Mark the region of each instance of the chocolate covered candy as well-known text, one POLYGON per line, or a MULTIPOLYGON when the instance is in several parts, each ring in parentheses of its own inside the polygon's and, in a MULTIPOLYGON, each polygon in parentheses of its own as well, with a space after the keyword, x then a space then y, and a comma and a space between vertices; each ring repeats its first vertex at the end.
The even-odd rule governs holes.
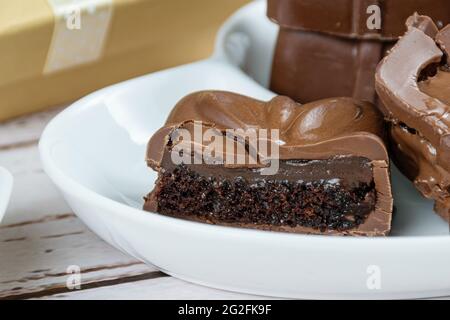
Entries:
POLYGON ((450 70, 448 65, 450 49, 450 25, 439 31, 437 26, 430 18, 425 16, 413 15, 407 20, 408 30, 386 58, 380 63, 376 75, 376 89, 384 105, 383 111, 389 122, 390 147, 395 163, 406 176, 413 181, 416 187, 424 196, 435 200, 435 211, 448 221, 450 210, 450 70))
POLYGON ((377 64, 405 31, 404 20, 416 11, 430 15, 443 24, 450 23, 450 1, 442 0, 378 0, 339 0, 335 1, 321 0, 268 0, 268 17, 280 26, 273 62, 270 89, 279 94, 289 96, 299 102, 304 103, 334 96, 346 96, 379 104, 374 87, 374 76, 377 64))
POLYGON ((267 103, 229 92, 206 91, 194 93, 182 99, 173 109, 165 125, 153 135, 148 144, 146 160, 149 166, 159 174, 154 190, 145 198, 144 209, 166 215, 214 224, 288 232, 341 235, 360 235, 373 236, 386 235, 390 229, 392 209, 392 199, 389 176, 389 159, 382 139, 384 130, 382 114, 372 105, 347 98, 328 99, 300 105, 287 97, 277 96, 267 103))

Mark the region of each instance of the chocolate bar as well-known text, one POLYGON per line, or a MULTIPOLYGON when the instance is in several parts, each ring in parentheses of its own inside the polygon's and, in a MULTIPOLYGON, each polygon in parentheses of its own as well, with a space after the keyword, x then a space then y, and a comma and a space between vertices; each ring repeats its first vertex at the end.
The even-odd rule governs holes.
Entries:
POLYGON ((286 97, 278 96, 267 102, 260 101, 234 93, 217 91, 205 91, 191 94, 184 98, 175 106, 163 127, 152 136, 148 144, 146 161, 149 166, 159 174, 154 188, 145 198, 145 210, 169 216, 214 224, 276 231, 330 235, 381 236, 389 233, 392 213, 392 197, 390 184, 388 155, 382 139, 384 134, 384 124, 382 115, 372 104, 356 101, 350 98, 328 99, 301 105, 286 97))
POLYGON ((422 195, 435 200, 435 211, 445 219, 449 221, 450 209, 450 71, 449 65, 450 41, 450 25, 439 31, 438 26, 429 17, 416 15, 410 17, 407 22, 408 30, 386 58, 380 63, 376 75, 376 89, 384 105, 382 110, 389 122, 390 149, 393 160, 403 173, 411 180, 422 195))

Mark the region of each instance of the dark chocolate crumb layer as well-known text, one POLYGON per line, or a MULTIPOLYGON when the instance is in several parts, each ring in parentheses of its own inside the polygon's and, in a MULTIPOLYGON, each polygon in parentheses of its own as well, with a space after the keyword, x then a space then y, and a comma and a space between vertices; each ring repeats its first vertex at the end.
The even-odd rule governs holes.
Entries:
POLYGON ((299 226, 315 228, 322 231, 329 230, 349 230, 363 223, 370 212, 374 210, 376 199, 374 183, 360 183, 356 186, 350 187, 345 187, 332 180, 322 180, 314 182, 309 182, 281 180, 272 180, 268 177, 250 181, 238 176, 233 179, 225 179, 219 176, 203 176, 184 165, 180 165, 170 172, 161 173, 153 194, 157 199, 158 213, 185 218, 193 218, 216 223, 257 224, 267 224, 275 226, 285 226, 294 227, 299 226))

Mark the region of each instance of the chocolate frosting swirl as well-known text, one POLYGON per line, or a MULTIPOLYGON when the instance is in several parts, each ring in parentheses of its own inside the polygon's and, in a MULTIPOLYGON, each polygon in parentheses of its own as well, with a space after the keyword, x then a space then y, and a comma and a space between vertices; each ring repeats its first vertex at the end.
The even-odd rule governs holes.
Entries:
POLYGON ((338 98, 326 99, 302 105, 297 103, 288 97, 278 96, 267 102, 257 100, 241 95, 229 92, 217 91, 204 91, 191 94, 182 99, 174 108, 170 114, 164 126, 150 140, 147 150, 147 162, 153 167, 157 167, 161 161, 168 134, 175 129, 196 121, 202 121, 203 125, 221 130, 232 129, 279 129, 280 159, 325 159, 340 155, 349 155, 365 157, 372 160, 388 160, 387 152, 382 139, 384 134, 382 114, 370 103, 356 101, 350 98, 338 98))

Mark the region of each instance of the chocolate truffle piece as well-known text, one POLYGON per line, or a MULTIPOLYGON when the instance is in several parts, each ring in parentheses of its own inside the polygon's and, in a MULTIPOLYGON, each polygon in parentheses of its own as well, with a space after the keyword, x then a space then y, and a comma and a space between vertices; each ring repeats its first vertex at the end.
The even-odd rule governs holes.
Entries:
POLYGON ((377 64, 393 46, 399 37, 406 30, 404 24, 405 19, 415 12, 430 15, 442 24, 450 23, 450 0, 342 0, 268 0, 268 17, 280 26, 273 60, 270 89, 280 95, 286 95, 301 103, 305 103, 335 96, 348 96, 357 99, 379 104, 375 91, 374 76, 377 64))
POLYGON ((333 0, 268 0, 268 16, 279 25, 290 29, 320 32, 347 38, 361 39, 396 40, 406 31, 402 22, 415 12, 429 16, 441 26, 450 23, 450 1, 446 0, 333 0), (376 22, 370 18, 379 14, 381 28, 369 27, 376 22))
POLYGON ((382 115, 373 105, 348 98, 334 98, 301 105, 287 97, 277 96, 270 101, 264 102, 230 92, 207 91, 194 93, 184 98, 175 106, 163 127, 152 136, 147 147, 147 164, 159 174, 154 190, 145 198, 144 209, 165 215, 213 224, 278 231, 302 233, 363 236, 379 236, 388 234, 391 222, 392 206, 388 155, 382 139, 384 128, 382 115), (245 162, 236 161, 241 155, 245 162))
POLYGON ((383 111, 389 122, 389 130, 391 154, 395 163, 408 178, 413 181, 416 187, 424 196, 435 200, 435 211, 449 221, 450 203, 450 73, 448 62, 450 43, 450 25, 439 31, 437 27, 429 17, 414 15, 407 20, 408 30, 389 54, 379 65, 376 75, 376 89, 384 105, 383 111))

